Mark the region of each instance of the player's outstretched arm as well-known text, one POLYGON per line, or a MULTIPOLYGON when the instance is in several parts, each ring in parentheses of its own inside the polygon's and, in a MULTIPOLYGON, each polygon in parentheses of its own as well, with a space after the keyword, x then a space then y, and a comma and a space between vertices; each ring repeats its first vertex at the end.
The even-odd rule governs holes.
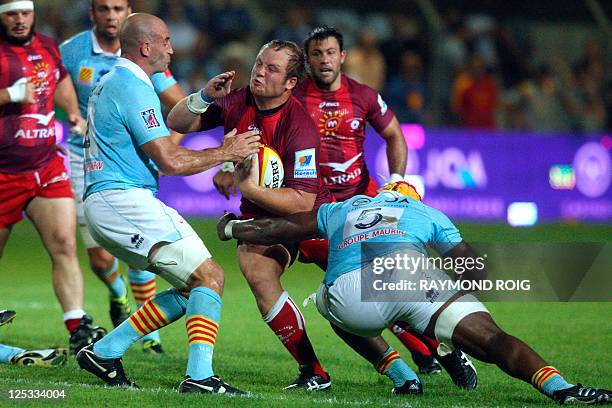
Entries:
POLYGON ((395 116, 389 124, 380 134, 386 143, 386 152, 389 169, 391 176, 389 182, 393 182, 402 180, 405 173, 407 161, 407 147, 404 136, 399 123, 395 116))
POLYGON ((77 134, 85 135, 87 125, 79 110, 76 92, 70 75, 67 75, 57 84, 54 95, 54 101, 59 107, 65 111, 68 117, 68 120, 72 126, 71 132, 77 134))
POLYGON ((467 242, 463 240, 446 253, 445 252, 444 257, 448 257, 453 259, 453 265, 459 265, 460 263, 465 270, 460 274, 455 271, 457 280, 468 280, 477 282, 487 278, 487 272, 486 268, 482 262, 482 258, 478 256, 476 252, 467 242))
MULTIPOLYGON (((185 98, 185 94, 179 85, 176 83, 158 95, 163 105, 170 109, 171 109, 179 102, 184 98, 185 98)), ((181 143, 184 137, 184 134, 171 130, 170 139, 177 145, 181 143)))
POLYGON ((314 211, 297 213, 281 218, 263 218, 255 220, 238 220, 235 215, 231 213, 227 213, 222 216, 218 222, 217 227, 218 235, 220 239, 225 241, 234 238, 246 242, 254 244, 269 245, 279 243, 291 243, 313 238, 317 237, 317 210, 314 211))
POLYGON ((252 130, 238 135, 235 129, 224 136, 222 145, 216 148, 206 149, 199 151, 191 150, 175 144, 167 137, 163 137, 152 140, 142 145, 143 150, 158 166, 162 173, 172 176, 179 176, 196 174, 209 169, 225 161, 241 161, 248 156, 258 151, 260 135, 252 130))
POLYGON ((213 77, 206 85, 203 89, 190 95, 183 99, 174 106, 170 112, 167 119, 168 125, 171 129, 181 133, 186 133, 198 131, 202 128, 202 114, 213 104, 215 100, 227 96, 231 91, 231 86, 235 73, 234 71, 228 71, 213 77))

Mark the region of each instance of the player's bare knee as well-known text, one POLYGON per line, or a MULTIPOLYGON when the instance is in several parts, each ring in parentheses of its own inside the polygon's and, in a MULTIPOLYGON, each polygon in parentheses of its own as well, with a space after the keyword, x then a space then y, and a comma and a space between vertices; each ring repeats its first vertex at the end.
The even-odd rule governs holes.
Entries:
POLYGON ((112 255, 101 248, 88 248, 88 254, 90 266, 93 272, 97 274, 104 273, 108 271, 113 267, 115 260, 112 255))
POLYGON ((49 251, 52 257, 56 257, 58 256, 71 258, 76 256, 76 238, 74 234, 70 234, 66 232, 59 232, 53 235, 53 243, 49 246, 49 251))
POLYGON ((224 273, 222 268, 211 259, 208 259, 190 275, 188 282, 189 288, 202 287, 208 287, 221 295, 224 287, 224 273))

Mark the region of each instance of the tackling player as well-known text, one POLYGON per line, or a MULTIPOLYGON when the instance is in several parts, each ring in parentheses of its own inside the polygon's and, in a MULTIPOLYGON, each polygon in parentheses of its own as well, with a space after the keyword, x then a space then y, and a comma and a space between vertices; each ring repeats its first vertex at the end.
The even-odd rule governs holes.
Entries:
POLYGON ((122 56, 110 73, 102 78, 92 92, 88 104, 88 133, 85 140, 85 179, 84 210, 88 229, 95 241, 115 256, 131 265, 157 273, 175 287, 156 295, 103 339, 79 352, 77 359, 80 366, 113 386, 132 386, 123 369, 121 359, 126 350, 143 336, 175 321, 185 315, 189 346, 189 354, 186 375, 179 387, 180 392, 222 393, 237 394, 243 393, 214 376, 212 358, 220 321, 221 297, 224 285, 224 274, 202 241, 188 223, 174 210, 156 198, 159 171, 169 175, 190 175, 204 171, 226 160, 240 161, 259 149, 259 137, 252 131, 237 136, 235 130, 227 134, 220 147, 198 151, 183 148, 170 141, 168 129, 161 118, 160 103, 149 77, 168 68, 173 51, 167 26, 162 20, 149 14, 137 13, 127 18, 120 32, 122 56))
MULTIPOLYGON (((83 116, 87 115, 87 103, 91 92, 101 77, 112 69, 121 53, 119 32, 124 21, 132 11, 129 0, 92 0, 89 12, 90 18, 94 23, 93 29, 81 32, 61 44, 59 48, 65 65, 75 82, 80 111, 83 116)), ((109 290, 110 304, 110 315, 113 326, 117 326, 131 314, 130 307, 127 297, 127 289, 123 278, 119 273, 117 260, 93 240, 85 224, 82 198, 84 190, 83 147, 83 135, 71 133, 68 140, 71 171, 71 181, 77 212, 77 220, 82 238, 86 247, 91 269, 105 284, 109 290)), ((128 276, 133 294, 139 307, 152 297, 156 291, 156 281, 153 273, 128 267, 128 276)), ((185 96, 170 72, 167 70, 162 73, 156 73, 151 77, 151 81, 162 102, 170 108, 185 96)), ((143 337, 143 350, 153 353, 163 352, 158 331, 143 337)), ((181 135, 175 134, 170 136, 178 143, 181 135)))
MULTIPOLYGON (((291 215, 284 218, 239 221, 232 213, 222 216, 217 228, 220 239, 227 240, 232 238, 256 244, 268 245, 279 242, 293 242, 318 236, 329 240, 329 263, 324 279, 317 292, 316 304, 319 311, 327 320, 358 336, 376 336, 393 321, 404 321, 416 330, 438 340, 448 352, 457 346, 479 360, 495 364, 507 374, 531 384, 538 390, 560 404, 578 402, 587 404, 612 403, 612 391, 569 384, 559 372, 522 341, 504 332, 498 327, 485 307, 473 295, 453 290, 436 290, 436 301, 431 301, 431 291, 406 291, 403 295, 404 301, 362 301, 364 276, 374 276, 376 259, 391 260, 397 255, 406 255, 419 258, 427 256, 426 246, 433 248, 445 258, 477 258, 475 251, 462 239, 458 230, 444 214, 422 203, 416 190, 406 182, 397 182, 386 186, 382 192, 374 198, 360 195, 343 202, 322 205, 318 210, 291 215), (364 244, 370 244, 370 252, 363 251, 364 244)), ((421 267, 400 276, 418 284, 419 280, 451 280, 447 274, 439 269, 421 267)), ((422 386, 417 378, 408 377, 400 387, 396 382, 394 391, 410 390, 412 394, 422 394, 422 386)), ((480 280, 486 271, 474 268, 461 275, 461 279, 480 280)), ((395 268, 390 274, 400 274, 402 270, 395 268)))
MULTIPOLYGON (((222 73, 209 81, 205 88, 178 103, 169 114, 168 123, 171 128, 184 133, 214 128, 223 125, 226 131, 236 128, 241 132, 253 129, 260 133, 262 142, 274 148, 280 155, 285 171, 284 187, 275 189, 265 188, 242 179, 235 183, 242 193, 241 210, 244 217, 260 217, 270 215, 284 215, 300 211, 309 211, 330 199, 329 192, 324 188, 319 171, 319 138, 307 112, 291 94, 305 73, 304 58, 301 49, 294 42, 274 40, 261 47, 252 69, 249 85, 235 90, 230 90, 234 71, 222 73)), ((327 389, 332 381, 320 364, 307 335, 304 318, 298 307, 281 285, 280 277, 295 259, 297 252, 296 245, 253 245, 240 242, 237 249, 238 263, 254 295, 260 312, 264 320, 299 364, 300 375, 285 389, 302 388, 310 391, 327 389)))
POLYGON ((102 336, 106 330, 91 325, 92 319, 83 311, 83 278, 76 254, 75 209, 66 169, 62 157, 58 155, 55 135, 54 102, 67 113, 70 123, 81 130, 85 129, 86 125, 78 109, 77 100, 71 79, 63 65, 55 41, 34 31, 35 15, 33 1, 20 1, 0 0, 0 257, 10 234, 12 226, 22 220, 24 211, 35 226, 52 261, 53 288, 64 313, 64 322, 70 334, 70 352, 75 353, 81 348, 102 336))
MULTIPOLYGON (((320 170, 325 184, 337 202, 359 194, 375 196, 379 187, 369 174, 365 161, 364 152, 365 130, 368 123, 379 133, 385 142, 390 172, 390 182, 402 180, 406 166, 407 147, 398 120, 379 94, 373 89, 354 80, 340 71, 347 52, 343 48, 343 35, 333 28, 320 26, 311 31, 304 42, 304 49, 311 74, 298 84, 294 93, 309 113, 318 131, 321 142, 320 170)), ((392 331, 410 351, 420 373, 429 374, 440 372, 440 366, 425 343, 414 335, 395 324, 390 327, 392 331)), ((476 384, 476 374, 471 365, 465 365, 462 356, 441 359, 456 384, 464 388, 474 388, 476 384)), ((301 262, 314 262, 325 271, 327 252, 327 240, 309 240, 299 244, 301 262)), ((232 174, 225 167, 214 176, 214 183, 218 191, 228 198, 234 182, 232 174)), ((368 345, 357 344, 360 340, 336 329, 338 335, 365 358, 368 345)), ((430 342, 433 349, 438 346, 434 342, 430 342)), ((378 342, 385 342, 381 337, 378 342)))

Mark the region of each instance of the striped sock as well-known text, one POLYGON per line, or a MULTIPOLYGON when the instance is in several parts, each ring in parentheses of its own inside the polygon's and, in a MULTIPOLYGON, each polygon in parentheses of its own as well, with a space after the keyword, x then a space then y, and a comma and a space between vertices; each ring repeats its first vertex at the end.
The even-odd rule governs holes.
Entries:
POLYGON ((541 392, 551 398, 553 394, 556 391, 572 387, 574 385, 568 383, 561 375, 558 370, 551 366, 545 366, 534 373, 531 380, 532 385, 541 392))
POLYGON ((398 352, 391 347, 389 347, 381 360, 377 363, 375 367, 378 372, 389 377, 393 382, 395 387, 401 387, 406 381, 413 380, 420 382, 420 380, 417 375, 401 358, 398 352))
POLYGON ((213 375, 212 362, 213 352, 219 325, 221 309, 221 299, 217 293, 210 289, 205 287, 198 287, 191 290, 186 313, 186 326, 189 344, 189 354, 186 375, 195 380, 201 380, 209 377, 213 375))
POLYGON ((12 358, 25 350, 23 349, 6 345, 0 344, 0 363, 9 364, 12 358))
POLYGON ((160 293, 147 302, 137 311, 110 333, 94 344, 94 351, 100 358, 120 358, 131 345, 143 336, 151 332, 167 325, 173 322, 185 314, 187 300, 176 291, 176 289, 172 288, 160 293))
MULTIPOLYGON (((147 271, 137 270, 130 267, 128 269, 128 277, 133 295, 139 308, 156 294, 156 274, 147 271)), ((143 343, 146 341, 151 340, 161 343, 160 336, 158 330, 145 335, 142 339, 143 343)))

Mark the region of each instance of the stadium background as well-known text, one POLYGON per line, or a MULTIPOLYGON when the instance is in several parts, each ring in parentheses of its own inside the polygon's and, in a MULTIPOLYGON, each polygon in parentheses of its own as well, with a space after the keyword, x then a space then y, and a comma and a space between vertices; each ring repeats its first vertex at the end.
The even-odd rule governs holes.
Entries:
MULTIPOLYGON (((467 1, 460 4, 448 1, 363 1, 311 2, 307 5, 270 0, 252 1, 227 0, 207 1, 133 1, 133 9, 161 15, 170 27, 175 53, 171 68, 186 93, 198 89, 212 75, 228 67, 238 72, 236 86, 244 84, 256 51, 265 40, 278 37, 300 41, 314 24, 331 24, 344 31, 349 57, 344 71, 379 90, 403 124, 411 153, 408 173, 420 175, 430 203, 440 206, 459 222, 466 240, 484 242, 609 242, 612 235, 611 141, 612 115, 611 29, 612 3, 603 1, 467 1), (497 95, 495 107, 488 106, 482 123, 468 123, 459 101, 478 71, 487 80, 489 91, 497 95), (512 228, 509 224, 537 225, 512 228)), ((233 244, 216 241, 213 220, 194 219, 194 225, 227 272, 227 287, 215 366, 223 376, 257 395, 239 405, 307 406, 332 404, 438 406, 528 406, 549 403, 526 385, 506 377, 494 367, 477 364, 481 378, 478 392, 457 391, 445 375, 424 378, 426 396, 418 399, 389 399, 389 383, 342 345, 312 306, 304 309, 314 346, 335 381, 332 393, 312 395, 281 393, 281 387, 295 376, 293 362, 261 321, 248 288, 237 268, 233 244)), ((511 302, 488 304, 501 326, 531 344, 571 379, 606 387, 612 386, 611 373, 612 305, 605 302, 511 302)), ((172 391, 182 376, 187 350, 183 325, 175 324, 161 333, 168 353, 162 357, 143 356, 137 347, 126 355, 127 372, 146 389, 136 392, 102 389, 93 377, 82 375, 72 360, 65 369, 51 370, 0 366, 1 388, 66 388, 68 404, 122 405, 163 404, 233 404, 218 398, 179 396, 172 391)), ((49 261, 30 223, 16 225, 0 265, 0 307, 18 310, 17 322, 0 332, 0 342, 29 347, 67 344, 58 306, 50 287, 49 261)), ((211 172, 189 178, 161 180, 161 197, 192 217, 204 212, 209 218, 234 207, 210 189, 211 172)), ((36 1, 37 30, 62 40, 88 27, 88 1, 36 1)), ((82 246, 79 251, 86 282, 86 309, 108 328, 105 291, 89 270, 82 246)), ((282 280, 297 301, 315 290, 322 274, 315 267, 296 264, 282 280)), ((382 140, 371 134, 367 157, 373 175, 386 174, 379 157, 382 140)), ((217 133, 186 137, 185 144, 201 148, 215 142, 217 133)), ((524 265, 538 263, 539 255, 517 256, 524 265)), ((385 336, 405 357, 409 357, 391 335, 385 336)))

